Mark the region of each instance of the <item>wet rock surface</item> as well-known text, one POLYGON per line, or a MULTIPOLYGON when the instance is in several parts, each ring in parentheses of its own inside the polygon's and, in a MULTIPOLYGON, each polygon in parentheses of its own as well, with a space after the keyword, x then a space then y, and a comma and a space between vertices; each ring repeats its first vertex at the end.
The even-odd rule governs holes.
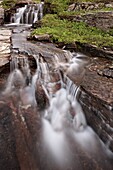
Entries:
POLYGON ((3 100, 4 99, 1 100, 0 105, 0 137, 1 135, 0 142, 0 155, 1 153, 0 162, 0 169, 7 170, 14 170, 12 169, 21 170, 29 170, 33 169, 34 170, 38 169, 37 163, 36 159, 37 159, 35 151, 36 149, 36 143, 39 131, 39 126, 40 122, 38 116, 39 116, 33 108, 23 109, 21 109, 20 113, 18 110, 18 106, 15 102, 19 103, 17 102, 18 98, 14 97, 13 95, 11 100, 11 98, 3 100))
POLYGON ((43 58, 44 56, 45 61, 47 61, 51 63, 53 63, 53 59, 55 54, 58 56, 59 56, 60 61, 66 62, 64 61, 68 60, 68 56, 66 52, 62 50, 57 48, 53 45, 50 43, 51 44, 46 44, 38 42, 31 43, 30 41, 27 41, 27 37, 29 37, 29 28, 27 32, 26 28, 21 27, 16 29, 13 29, 12 42, 13 46, 12 47, 12 51, 17 52, 20 54, 24 54, 32 58, 34 57, 32 56, 36 56, 41 55, 43 58))
POLYGON ((113 58, 113 51, 112 47, 108 47, 98 48, 97 46, 84 43, 81 43, 77 42, 77 45, 80 52, 84 53, 89 56, 93 57, 97 56, 95 57, 104 58, 108 58, 112 60, 113 58))
POLYGON ((106 102, 110 105, 112 106, 113 104, 113 86, 112 88, 113 83, 112 74, 110 77, 109 73, 113 70, 109 67, 112 67, 113 61, 108 59, 100 58, 95 58, 91 60, 93 61, 92 62, 90 66, 86 69, 86 73, 84 79, 82 83, 82 86, 86 89, 87 87, 87 91, 91 93, 95 96, 101 99, 106 102))
POLYGON ((80 102, 82 105, 85 112, 88 123, 90 124, 104 142, 104 143, 108 144, 111 150, 113 151, 113 84, 112 71, 112 67, 113 61, 108 59, 101 58, 94 58, 92 61, 91 65, 87 68, 85 76, 81 86, 83 91, 80 97, 80 102))

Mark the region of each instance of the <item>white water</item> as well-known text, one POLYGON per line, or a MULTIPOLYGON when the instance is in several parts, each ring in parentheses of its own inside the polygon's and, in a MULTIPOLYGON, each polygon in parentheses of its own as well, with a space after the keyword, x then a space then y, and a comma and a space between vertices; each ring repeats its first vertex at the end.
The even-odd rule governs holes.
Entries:
MULTIPOLYGON (((87 125, 83 110, 82 109, 79 103, 75 100, 71 102, 70 100, 70 96, 68 97, 67 91, 64 89, 60 89, 56 94, 56 96, 52 98, 50 102, 50 106, 46 113, 45 119, 42 119, 43 127, 43 142, 45 147, 46 145, 48 154, 52 154, 54 162, 55 161, 57 161, 58 165, 60 165, 62 170, 63 169, 64 169, 68 166, 72 167, 73 160, 73 156, 71 155, 75 154, 76 156, 76 146, 82 150, 82 152, 86 154, 86 156, 91 158, 95 160, 96 162, 101 161, 103 162, 105 158, 103 157, 105 156, 109 157, 113 155, 107 148, 92 129, 87 125), (69 138, 72 138, 72 142, 75 146, 74 150, 73 151, 71 147, 70 149, 71 142, 70 144, 69 138), (74 118, 72 118, 72 113, 73 111, 74 118), (65 161, 68 160, 67 162, 65 161)), ((77 162, 81 162, 80 161, 79 157, 78 160, 72 168, 74 170, 78 170, 77 167, 81 164, 77 162)))
POLYGON ((42 120, 43 128, 43 132, 42 130, 43 138, 43 143, 51 157, 53 158, 58 165, 59 166, 63 167, 65 164, 65 166, 70 164, 69 161, 70 163, 69 155, 70 157, 70 152, 68 144, 66 140, 66 138, 63 132, 61 131, 54 131, 54 129, 52 128, 50 123, 45 119, 42 120))
POLYGON ((69 169, 66 167, 70 167, 74 170, 77 170, 80 165, 80 160, 78 157, 77 163, 75 159, 74 161, 72 155, 75 154, 74 158, 75 157, 77 156, 76 149, 77 151, 76 147, 80 148, 80 152, 81 150, 88 158, 95 159, 97 163, 99 159, 101 162, 107 154, 108 157, 112 155, 95 133, 87 124, 86 121, 83 111, 80 105, 76 100, 76 98, 71 103, 71 98, 68 94, 66 90, 62 88, 57 92, 56 93, 55 97, 53 97, 50 101, 50 107, 46 110, 45 114, 45 118, 42 119, 43 129, 43 140, 42 138, 45 147, 46 147, 48 154, 52 155, 53 161, 57 162, 57 163, 61 168, 62 169, 69 169), (72 138, 72 142, 75 147, 73 151, 71 147, 70 148, 71 142, 70 144, 69 138, 72 138), (74 118, 72 118, 72 113, 73 111, 74 118), (75 162, 73 168, 73 161, 75 162))
POLYGON ((11 23, 20 24, 32 24, 36 22, 37 21, 39 20, 37 19, 42 19, 43 15, 43 4, 41 3, 39 4, 32 4, 26 5, 23 7, 17 9, 15 14, 13 14, 10 20, 11 23))
MULTIPOLYGON (((34 55, 35 61, 36 59, 37 67, 36 72, 32 75, 31 82, 29 79, 29 84, 26 84, 26 77, 31 77, 30 70, 28 60, 25 58, 18 59, 13 58, 11 65, 11 72, 9 76, 5 92, 2 94, 7 95, 7 94, 12 95, 13 90, 15 93, 18 91, 21 101, 21 105, 28 108, 30 106, 36 107, 37 105, 35 94, 38 83, 39 82, 46 95, 49 100, 49 107, 44 111, 44 116, 42 116, 42 142, 43 146, 47 152, 50 158, 56 163, 61 170, 67 169, 76 170, 83 170, 80 164, 81 160, 78 156, 78 147, 82 154, 83 152, 88 158, 95 159, 98 163, 98 159, 104 161, 104 156, 110 157, 112 154, 102 142, 91 128, 87 124, 84 113, 80 105, 77 100, 77 95, 79 88, 71 81, 67 75, 67 70, 63 76, 63 78, 59 73, 59 77, 61 84, 61 88, 54 92, 53 88, 55 88, 54 83, 55 82, 51 82, 51 75, 48 64, 44 61, 42 57, 34 55)), ((77 67, 74 70, 76 74, 82 74, 81 69, 85 70, 86 62, 81 60, 83 59, 78 59, 80 55, 73 57, 69 57, 69 69, 71 66, 71 62, 77 67)), ((56 56, 54 63, 56 69, 59 70, 59 65, 64 65, 67 63, 61 63, 60 57, 56 56)), ((46 158, 50 161, 52 160, 48 158, 46 158)), ((71 71, 73 72, 73 68, 71 71)))
MULTIPOLYGON (((43 128, 43 136, 42 138, 44 145, 47 149, 48 154, 52 155, 53 160, 62 168, 60 169, 69 169, 66 167, 70 167, 74 170, 82 169, 80 165, 80 160, 77 156, 78 161, 75 161, 75 163, 74 167, 70 164, 73 164, 73 155, 74 153, 77 157, 76 153, 76 147, 74 152, 70 147, 70 143, 69 138, 72 138, 74 145, 79 147, 82 152, 86 154, 88 158, 94 159, 96 162, 100 161, 100 162, 104 160, 104 156, 110 157, 112 154, 103 143, 92 129, 87 124, 85 116, 81 106, 80 105, 76 99, 79 88, 65 75, 64 80, 62 88, 55 93, 54 97, 50 98, 50 104, 49 108, 45 111, 45 116, 42 120, 43 128), (68 160, 67 162, 65 161, 68 160)), ((70 75, 74 70, 74 74, 78 74, 83 76, 85 69, 86 64, 86 60, 82 61, 81 57, 86 57, 79 54, 77 56, 70 59, 68 71, 70 68, 70 75), (70 67, 74 65, 73 69, 70 67)), ((55 65, 57 62, 57 68, 62 64, 63 66, 67 64, 59 62, 59 57, 55 56, 55 65)))
POLYGON ((21 88, 25 86, 25 81, 24 77, 22 73, 19 69, 16 69, 12 72, 11 72, 8 78, 5 90, 4 90, 3 94, 7 95, 11 95, 9 94, 13 93, 14 90, 17 89, 21 88))
POLYGON ((19 8, 16 14, 15 13, 15 17, 14 22, 18 24, 20 24, 20 21, 23 16, 23 14, 26 8, 27 8, 26 4, 25 7, 19 8))

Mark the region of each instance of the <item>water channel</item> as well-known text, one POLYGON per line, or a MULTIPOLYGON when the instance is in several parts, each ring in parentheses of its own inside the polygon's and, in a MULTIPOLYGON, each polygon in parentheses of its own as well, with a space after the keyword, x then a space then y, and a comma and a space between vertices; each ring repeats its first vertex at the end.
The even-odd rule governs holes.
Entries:
MULTIPOLYGON (((8 65, 4 72, 4 77, 7 77, 7 81, 3 83, 5 87, 1 87, 0 104, 0 112, 5 113, 6 117, 4 117, 3 126, 3 131, 8 134, 8 144, 3 144, 3 149, 1 153, 3 156, 0 161, 0 169, 5 170, 56 170, 113 170, 113 154, 105 144, 101 140, 89 125, 88 125, 82 108, 78 101, 80 90, 79 86, 84 76, 85 68, 89 63, 88 57, 83 54, 58 49, 50 44, 37 43, 26 41, 30 31, 30 24, 34 22, 38 19, 38 14, 40 19, 43 17, 41 5, 37 5, 34 7, 26 6, 18 10, 16 14, 11 18, 11 22, 13 22, 13 28, 10 24, 12 31, 12 42, 10 66, 8 65), (74 83, 70 78, 71 73, 76 77, 74 83), (6 153, 4 153, 4 149, 8 146, 6 153), (29 14, 30 10, 32 14, 29 14)), ((1 144, 6 140, 7 142, 7 138, 5 135, 3 142, 1 138, 1 144)))

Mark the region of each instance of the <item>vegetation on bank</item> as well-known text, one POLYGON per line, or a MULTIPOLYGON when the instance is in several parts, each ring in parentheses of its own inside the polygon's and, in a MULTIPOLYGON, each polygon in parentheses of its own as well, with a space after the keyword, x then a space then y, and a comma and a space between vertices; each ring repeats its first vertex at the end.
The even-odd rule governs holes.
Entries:
POLYGON ((14 7, 18 0, 3 0, 2 3, 3 8, 5 9, 9 9, 13 7, 14 7))
MULTIPOLYGON (((2 3, 3 8, 7 10, 7 9, 11 9, 12 8, 18 3, 19 3, 19 0, 3 0, 2 3)), ((40 0, 32 0, 33 2, 40 3, 40 0)))
MULTIPOLYGON (((63 12, 66 11, 67 11, 68 7, 70 4, 78 2, 78 3, 83 2, 92 2, 97 3, 101 2, 108 3, 108 2, 108 0, 45 0, 45 3, 50 3, 50 9, 51 7, 53 12, 58 14, 63 12)), ((113 0, 110 0, 109 2, 112 2, 113 0)))
POLYGON ((45 3, 50 3, 51 4, 50 7, 50 9, 51 7, 53 12, 58 14, 59 12, 66 11, 69 5, 70 4, 74 2, 74 0, 45 0, 45 3))
MULTIPOLYGON (((71 43, 78 42, 82 43, 86 43, 98 46, 98 47, 113 46, 113 29, 110 30, 106 32, 94 27, 89 26, 82 22, 73 22, 66 19, 61 19, 60 16, 66 16, 75 15, 86 14, 86 11, 84 10, 77 11, 71 12, 67 11, 69 5, 76 2, 107 2, 107 0, 45 0, 45 3, 49 3, 50 4, 50 8, 52 8, 53 14, 46 14, 42 20, 41 23, 41 27, 36 29, 32 32, 32 35, 43 34, 47 34, 47 32, 50 36, 52 41, 57 43, 61 43, 62 42, 66 44, 71 43)), ((16 4, 18 0, 3 0, 3 7, 7 9, 12 7, 16 4)), ((110 8, 103 8, 105 9, 94 10, 90 12, 97 12, 102 10, 105 11, 109 11, 112 9, 110 8)), ((37 2, 37 3, 41 0, 33 0, 33 2, 37 2)), ((89 12, 91 11, 87 11, 87 13, 89 12)))
MULTIPOLYGON (((60 16, 63 15, 74 15, 83 14, 87 11, 81 10, 83 11, 68 12, 70 11, 67 12, 68 5, 78 0, 45 0, 45 2, 47 2, 51 4, 52 9, 54 9, 54 14, 46 14, 42 20, 41 23, 41 28, 39 28, 35 29, 32 33, 32 35, 45 34, 49 34, 53 42, 60 43, 62 42, 66 44, 71 43, 78 42, 82 43, 86 43, 98 46, 98 47, 102 47, 113 46, 113 31, 111 30, 107 32, 103 31, 102 30, 95 27, 93 27, 89 26, 82 22, 73 22, 66 19, 61 19, 60 16)), ((95 2, 105 2, 107 0, 84 0, 86 3, 86 1, 95 2)), ((100 9, 105 11, 109 11, 112 9, 108 8, 104 8, 106 9, 100 9)), ((83 0, 79 0, 78 2, 83 2, 83 0)), ((96 12, 100 10, 95 10, 92 12, 96 12)))
POLYGON ((94 27, 88 26, 85 23, 81 22, 73 22, 63 19, 65 20, 61 20, 56 14, 47 14, 42 20, 42 27, 40 28, 35 29, 32 33, 32 35, 44 34, 48 34, 51 35, 53 43, 54 42, 58 42, 56 43, 63 42, 69 44, 67 43, 72 43, 77 42, 86 43, 98 46, 98 47, 107 46, 113 46, 113 39, 112 35, 94 27))

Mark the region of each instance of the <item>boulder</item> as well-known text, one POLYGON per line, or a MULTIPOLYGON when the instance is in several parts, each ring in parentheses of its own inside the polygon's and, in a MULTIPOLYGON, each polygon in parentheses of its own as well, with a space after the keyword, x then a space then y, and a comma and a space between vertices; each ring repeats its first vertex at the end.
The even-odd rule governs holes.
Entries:
POLYGON ((51 42, 51 36, 48 34, 44 34, 40 35, 35 35, 27 38, 29 39, 39 41, 44 41, 51 42))

